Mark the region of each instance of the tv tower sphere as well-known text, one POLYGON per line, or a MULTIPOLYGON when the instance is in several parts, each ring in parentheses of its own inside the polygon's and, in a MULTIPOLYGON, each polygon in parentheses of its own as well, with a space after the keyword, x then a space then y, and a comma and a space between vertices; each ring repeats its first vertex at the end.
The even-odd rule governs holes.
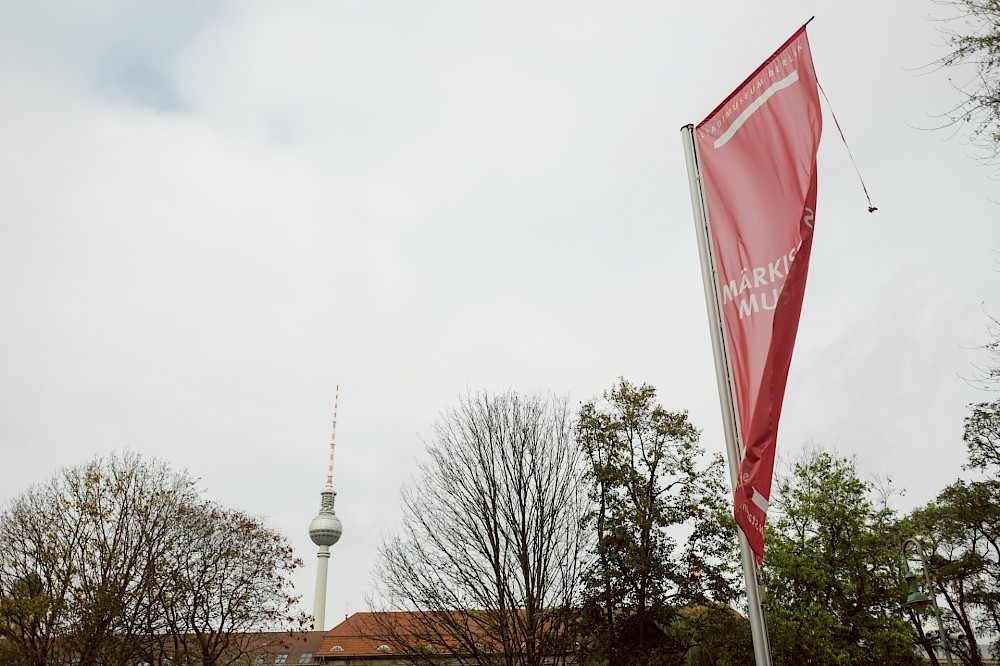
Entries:
POLYGON ((331 546, 337 543, 341 537, 343 530, 341 520, 335 515, 334 506, 336 494, 331 487, 326 487, 321 494, 321 507, 319 513, 311 520, 309 528, 309 535, 313 543, 319 546, 331 546))

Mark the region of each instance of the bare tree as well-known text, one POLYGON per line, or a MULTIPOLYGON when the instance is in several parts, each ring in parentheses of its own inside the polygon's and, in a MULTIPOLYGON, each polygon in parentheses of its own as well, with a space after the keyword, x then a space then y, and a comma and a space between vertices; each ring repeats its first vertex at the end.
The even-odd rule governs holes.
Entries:
POLYGON ((26 666, 66 664, 117 666, 144 660, 151 663, 190 654, 206 666, 245 652, 245 632, 295 625, 291 616, 296 600, 290 593, 290 573, 300 564, 283 538, 256 519, 202 500, 193 479, 159 462, 150 462, 130 453, 101 459, 57 472, 48 482, 29 489, 0 513, 0 636, 26 666))
POLYGON ((58 657, 65 662, 67 650, 80 665, 127 663, 146 631, 139 619, 147 591, 155 576, 156 563, 170 545, 166 537, 178 504, 195 499, 194 481, 186 474, 175 473, 161 463, 145 463, 132 453, 61 470, 48 482, 29 490, 0 515, 0 591, 9 601, 22 600, 0 626, 0 634, 31 656, 29 661, 40 666, 58 657))
POLYGON ((375 614, 378 630, 391 648, 414 663, 431 662, 446 652, 459 664, 563 664, 572 650, 571 626, 587 542, 583 528, 587 507, 582 460, 573 438, 569 412, 564 399, 525 397, 513 392, 492 395, 484 392, 464 395, 456 408, 445 412, 438 422, 417 482, 402 491, 403 515, 401 530, 382 545, 375 574, 380 591, 372 606, 407 612, 375 614))
POLYGON ((232 663, 240 658, 246 660, 259 649, 257 632, 268 630, 304 631, 308 625, 307 615, 294 612, 298 599, 293 593, 291 574, 302 565, 285 538, 252 516, 208 502, 181 507, 177 516, 170 549, 159 568, 158 585, 152 590, 149 621, 150 633, 157 640, 149 647, 146 661, 176 663, 187 657, 204 666, 232 663))
POLYGON ((937 65, 950 67, 969 66, 956 71, 956 76, 949 79, 960 94, 961 102, 945 115, 950 124, 967 127, 972 144, 981 150, 979 157, 983 162, 995 164, 1000 152, 1000 3, 995 0, 936 0, 936 3, 951 10, 951 15, 942 19, 942 30, 950 52, 937 61, 937 65))

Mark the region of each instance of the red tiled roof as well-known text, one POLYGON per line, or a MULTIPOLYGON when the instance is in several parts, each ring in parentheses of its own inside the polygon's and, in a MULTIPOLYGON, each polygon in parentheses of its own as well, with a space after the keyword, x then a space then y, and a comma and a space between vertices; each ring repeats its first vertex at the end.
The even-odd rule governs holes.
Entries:
POLYGON ((291 666, 303 663, 317 663, 325 632, 319 631, 290 633, 286 632, 262 632, 254 635, 254 647, 251 651, 251 663, 255 663, 252 658, 257 655, 264 655, 263 663, 267 665, 278 663, 274 660, 280 655, 288 655, 283 663, 291 666), (314 655, 311 661, 301 662, 303 655, 314 655))
POLYGON ((361 656, 374 657, 398 655, 398 652, 385 635, 385 630, 379 626, 377 619, 390 622, 397 637, 411 637, 416 641, 424 642, 417 637, 425 633, 418 628, 426 625, 426 619, 416 612, 395 611, 382 613, 360 612, 353 614, 343 622, 326 632, 320 649, 317 654, 323 657, 356 657, 361 656), (386 646, 390 649, 379 650, 380 646, 386 646))
MULTIPOLYGON (((378 647, 386 643, 377 637, 380 633, 375 622, 375 613, 367 612, 357 612, 325 633, 318 655, 327 656, 379 656, 387 654, 385 650, 379 652, 378 647)), ((406 613, 393 613, 403 622, 412 621, 406 613)))
POLYGON ((389 612, 361 612, 353 614, 343 622, 326 632, 318 656, 327 659, 398 657, 400 653, 426 647, 433 652, 447 653, 452 651, 463 652, 474 650, 490 651, 496 647, 488 636, 489 632, 480 621, 481 614, 476 612, 453 612, 443 617, 430 613, 393 611, 389 612), (457 629, 464 638, 451 637, 451 632, 457 629), (476 641, 474 646, 462 641, 476 641))

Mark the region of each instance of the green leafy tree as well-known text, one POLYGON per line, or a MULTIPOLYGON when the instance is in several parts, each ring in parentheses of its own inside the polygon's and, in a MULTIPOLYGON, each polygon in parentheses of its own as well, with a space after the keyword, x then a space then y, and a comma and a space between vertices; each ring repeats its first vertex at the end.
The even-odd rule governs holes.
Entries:
MULTIPOLYGON (((970 411, 964 422, 964 439, 968 457, 965 469, 981 476, 977 479, 960 479, 947 487, 930 503, 913 511, 905 522, 905 535, 919 537, 929 558, 928 564, 936 589, 926 593, 936 595, 945 617, 946 629, 955 638, 949 642, 964 664, 978 666, 984 662, 979 649, 979 638, 1000 637, 1000 462, 1000 400, 970 404, 970 411)), ((995 389, 1000 381, 1000 322, 990 316, 987 328, 989 341, 979 347, 991 361, 987 366, 976 368, 976 375, 969 380, 987 390, 995 389)), ((909 610, 910 621, 918 631, 918 639, 931 661, 936 663, 933 645, 922 628, 926 620, 909 610)), ((994 3, 992 9, 994 18, 1000 16, 1000 7, 994 3)), ((993 649, 1000 649, 1000 638, 993 649)))
POLYGON ((589 521, 597 535, 594 564, 587 576, 584 609, 585 648, 593 661, 620 664, 668 663, 684 650, 665 628, 676 622, 678 607, 691 603, 730 602, 735 596, 735 532, 728 510, 721 459, 705 460, 698 434, 685 412, 670 412, 655 402, 655 389, 648 385, 634 385, 622 379, 599 400, 582 405, 577 424, 577 439, 589 462, 588 476, 593 507, 589 521))
MULTIPOLYGON (((947 631, 962 636, 950 643, 968 665, 981 666, 983 662, 978 647, 977 633, 996 633, 1000 628, 1000 485, 996 481, 970 482, 959 480, 942 491, 934 501, 912 513, 907 522, 909 533, 919 536, 929 559, 928 564, 936 589, 926 593, 938 595, 940 605, 946 613, 947 631)), ((911 622, 921 630, 921 643, 930 656, 931 644, 924 638, 922 618, 911 614, 911 622)))
POLYGON ((1000 471, 1000 400, 990 402, 979 403, 970 406, 971 414, 965 419, 964 438, 967 448, 969 459, 968 468, 984 471, 1000 471))
MULTIPOLYGON (((941 604, 947 611, 948 628, 963 637, 952 643, 965 663, 977 666, 983 663, 977 643, 980 636, 1000 636, 1000 482, 996 479, 1000 468, 1000 400, 970 405, 970 414, 965 420, 964 435, 968 456, 967 469, 985 474, 987 478, 980 480, 959 480, 945 488, 935 500, 916 510, 909 516, 908 531, 921 539, 930 555, 931 572, 941 604)), ((921 630, 921 618, 911 615, 912 622, 921 630)), ((931 644, 923 639, 922 644, 930 654, 931 644)))
POLYGON ((730 607, 722 604, 707 604, 682 608, 667 631, 679 648, 678 655, 684 658, 675 662, 686 666, 743 666, 754 662, 753 646, 749 622, 730 607))
POLYGON ((0 635, 3 639, 0 643, 0 663, 16 666, 46 666, 56 654, 56 633, 47 629, 53 620, 51 597, 45 594, 42 578, 32 573, 25 577, 14 581, 5 595, 0 598, 0 635))
POLYGON ((794 464, 789 475, 777 477, 773 517, 768 527, 768 545, 764 570, 769 600, 767 618, 775 664, 847 665, 916 664, 912 633, 902 616, 902 602, 907 594, 899 570, 900 555, 895 513, 887 506, 887 497, 876 498, 873 484, 860 480, 852 460, 813 449, 794 464))

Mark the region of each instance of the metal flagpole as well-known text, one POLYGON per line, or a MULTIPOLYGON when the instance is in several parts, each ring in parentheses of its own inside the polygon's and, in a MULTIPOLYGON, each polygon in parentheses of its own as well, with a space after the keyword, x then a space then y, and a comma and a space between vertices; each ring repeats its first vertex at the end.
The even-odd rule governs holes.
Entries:
MULTIPOLYGON (((712 243, 708 225, 708 215, 705 202, 694 126, 690 124, 681 128, 687 165, 690 191, 701 263, 704 289, 714 354, 718 389, 720 400, 732 487, 735 494, 740 463, 742 459, 730 366, 725 346, 712 243)), ((754 557, 743 531, 737 527, 748 605, 748 616, 751 626, 756 666, 772 666, 768 635, 764 619, 754 557)))

